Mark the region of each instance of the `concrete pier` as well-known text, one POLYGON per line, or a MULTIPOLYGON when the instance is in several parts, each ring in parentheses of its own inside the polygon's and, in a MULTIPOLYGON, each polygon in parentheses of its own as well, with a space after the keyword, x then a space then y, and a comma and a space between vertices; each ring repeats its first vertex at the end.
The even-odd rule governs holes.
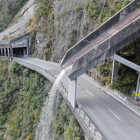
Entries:
POLYGON ((115 60, 113 60, 113 67, 112 72, 111 85, 116 79, 118 74, 119 62, 118 62, 115 60))
POLYGON ((140 72, 136 72, 138 73, 138 75, 137 88, 136 88, 135 101, 139 100, 138 99, 138 94, 140 94, 140 72))
POLYGON ((76 79, 72 81, 69 79, 68 84, 68 99, 74 109, 76 105, 76 98, 77 84, 77 79, 76 79))

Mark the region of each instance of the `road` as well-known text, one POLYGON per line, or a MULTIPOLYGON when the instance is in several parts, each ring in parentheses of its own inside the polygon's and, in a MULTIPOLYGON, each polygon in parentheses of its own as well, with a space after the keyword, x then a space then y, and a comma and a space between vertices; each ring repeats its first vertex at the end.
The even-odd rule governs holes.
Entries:
MULTIPOLYGON (((83 75, 78 78, 77 94, 77 98, 84 108, 89 115, 92 120, 105 137, 108 140, 140 140, 140 118, 126 107, 126 106, 122 104, 118 101, 110 96, 102 90, 92 81, 84 75, 83 75)), ((62 69, 61 68, 58 64, 52 62, 48 62, 43 60, 37 59, 35 58, 24 57, 20 58, 17 58, 23 60, 29 63, 35 64, 46 69, 50 71, 57 76, 59 75, 62 69)), ((68 79, 67 75, 64 75, 62 81, 67 87, 68 83, 68 79)))

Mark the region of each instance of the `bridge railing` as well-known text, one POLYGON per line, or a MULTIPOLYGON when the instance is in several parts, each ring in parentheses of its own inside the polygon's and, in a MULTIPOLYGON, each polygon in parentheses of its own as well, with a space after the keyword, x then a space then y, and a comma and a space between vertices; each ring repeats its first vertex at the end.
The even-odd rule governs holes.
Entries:
MULTIPOLYGON (((91 132, 92 133, 95 140, 106 140, 106 139, 99 129, 97 127, 94 122, 93 122, 88 114, 84 108, 77 99, 76 101, 76 109, 79 114, 84 121, 88 128, 91 132)), ((63 89, 68 96, 68 89, 66 85, 61 82, 62 83, 60 83, 63 89)))
MULTIPOLYGON (((94 122, 93 122, 88 114, 84 108, 77 99, 76 102, 76 109, 78 113, 81 117, 87 126, 89 130, 90 130, 93 135, 93 138, 96 140, 106 140, 106 139, 97 127, 94 122)), ((23 63, 25 63, 31 66, 35 66, 33 67, 38 68, 43 71, 50 75, 53 79, 55 82, 56 77, 57 78, 54 74, 49 71, 50 70, 44 69, 44 68, 34 64, 30 63, 26 61, 21 60, 14 58, 14 60, 19 61, 23 63)), ((64 83, 60 81, 60 84, 59 84, 67 95, 68 97, 68 88, 64 83)))

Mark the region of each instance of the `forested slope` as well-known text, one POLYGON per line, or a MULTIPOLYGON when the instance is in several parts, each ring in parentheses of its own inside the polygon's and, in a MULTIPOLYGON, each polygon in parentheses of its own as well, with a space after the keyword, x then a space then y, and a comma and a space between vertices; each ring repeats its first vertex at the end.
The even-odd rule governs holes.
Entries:
POLYGON ((41 111, 41 107, 42 107, 45 100, 52 85, 49 81, 39 74, 31 70, 25 68, 21 66, 14 62, 15 63, 9 65, 7 61, 3 61, 5 62, 0 62, 0 140, 4 140, 11 139, 15 140, 20 139, 24 140, 22 139, 32 140, 35 134, 35 131, 38 125, 39 120, 41 111))
POLYGON ((28 0, 0 0, 0 32, 7 28, 9 24, 13 19, 14 17, 19 11, 28 0))
MULTIPOLYGON (((36 129, 38 125, 42 111, 41 111, 49 91, 50 91, 52 84, 45 78, 41 75, 18 64, 17 62, 9 63, 5 60, 4 61, 0 61, 0 140, 33 140, 35 136, 36 129)), ((56 109, 58 114, 57 119, 55 123, 55 128, 52 132, 51 130, 51 135, 53 136, 53 140, 84 140, 84 135, 83 131, 73 115, 71 111, 68 107, 66 103, 58 93, 58 98, 59 100, 58 105, 56 109)))

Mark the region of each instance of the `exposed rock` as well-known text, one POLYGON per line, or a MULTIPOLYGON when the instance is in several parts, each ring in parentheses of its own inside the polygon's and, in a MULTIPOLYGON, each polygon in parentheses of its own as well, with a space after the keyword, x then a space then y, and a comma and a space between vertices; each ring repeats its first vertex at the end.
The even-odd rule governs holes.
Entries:
POLYGON ((52 34, 54 41, 53 45, 51 47, 52 52, 51 50, 52 55, 50 59, 51 61, 60 62, 62 59, 65 53, 68 49, 74 45, 94 29, 94 22, 91 22, 89 16, 83 7, 84 3, 85 0, 76 0, 78 1, 73 0, 69 1, 65 0, 61 1, 55 0, 54 5, 55 3, 54 16, 54 24, 50 25, 46 25, 44 17, 41 17, 38 28, 37 33, 36 42, 37 42, 35 46, 36 50, 35 52, 36 56, 36 57, 45 59, 45 52, 43 52, 43 49, 49 41, 51 37, 50 36, 50 32, 47 32, 47 33, 43 31, 45 26, 52 26, 53 29, 54 27, 54 31, 52 34))
POLYGON ((43 58, 43 47, 46 45, 47 39, 48 38, 46 33, 43 31, 46 29, 43 29, 47 26, 46 23, 46 19, 43 17, 41 17, 39 21, 37 32, 36 39, 35 50, 35 54, 37 58, 43 58))
POLYGON ((8 28, 2 32, 0 34, 0 39, 1 41, 3 37, 6 36, 16 36, 20 34, 22 34, 26 32, 27 25, 32 18, 33 18, 34 14, 34 12, 36 8, 35 0, 29 0, 22 9, 22 10, 15 16, 19 19, 15 21, 17 22, 15 22, 8 28))

